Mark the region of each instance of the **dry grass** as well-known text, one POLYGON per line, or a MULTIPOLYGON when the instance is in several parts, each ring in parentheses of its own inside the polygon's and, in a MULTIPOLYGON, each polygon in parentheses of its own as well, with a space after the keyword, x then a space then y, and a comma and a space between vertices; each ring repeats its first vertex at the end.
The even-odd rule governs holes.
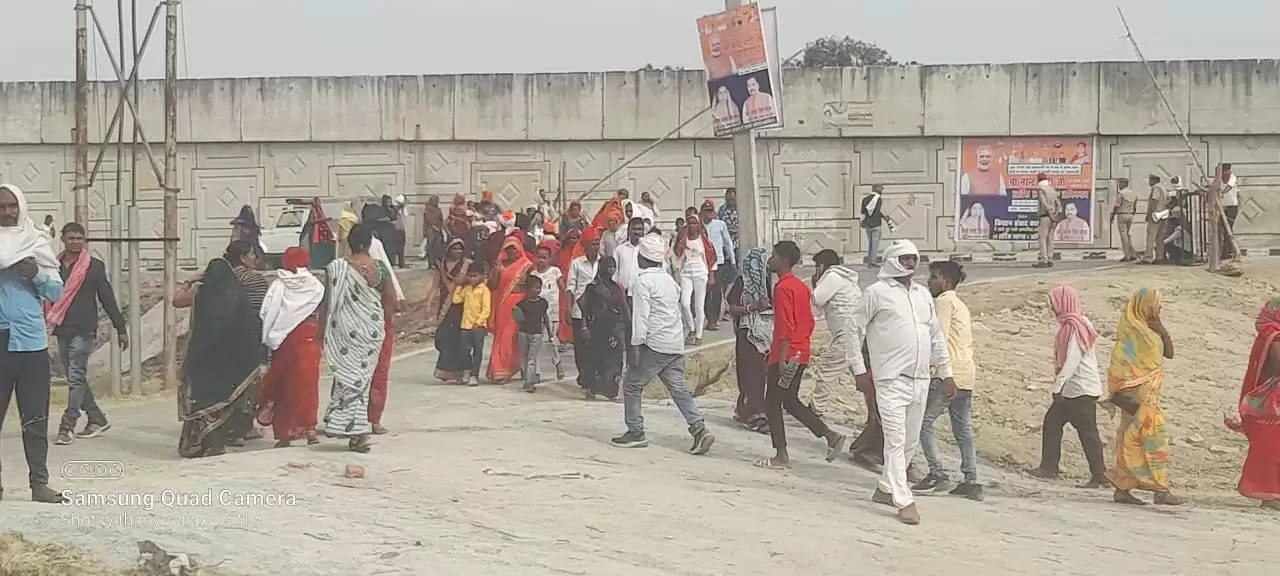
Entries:
POLYGON ((123 575, 128 573, 112 570, 103 564, 76 551, 58 545, 33 543, 16 531, 0 535, 0 575, 7 576, 88 576, 123 575))

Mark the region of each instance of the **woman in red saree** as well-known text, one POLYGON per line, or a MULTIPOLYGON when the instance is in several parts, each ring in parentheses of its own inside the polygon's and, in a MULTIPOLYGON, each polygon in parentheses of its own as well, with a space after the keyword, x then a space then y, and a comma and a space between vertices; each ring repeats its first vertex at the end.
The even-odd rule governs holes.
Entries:
POLYGON ((299 247, 290 247, 284 252, 277 280, 268 289, 262 309, 264 343, 274 351, 269 369, 258 389, 256 414, 259 425, 272 427, 277 447, 288 447, 291 441, 305 437, 309 445, 319 443, 314 430, 317 424, 318 392, 322 351, 317 311, 324 295, 324 285, 308 271, 308 255, 299 247))
POLYGON ((523 284, 533 265, 523 247, 523 232, 515 231, 506 236, 497 266, 494 270, 491 285, 493 290, 490 322, 493 338, 487 377, 495 384, 504 384, 522 369, 518 351, 518 324, 512 314, 512 310, 523 298, 523 284))
MULTIPOLYGON (((559 249, 556 255, 556 266, 560 268, 562 281, 568 277, 570 266, 573 260, 584 253, 581 242, 582 228, 577 227, 566 230, 559 249)), ((571 318, 573 305, 572 298, 564 289, 564 285, 562 283, 560 294, 558 341, 563 344, 571 344, 573 340, 573 332, 571 318)))
POLYGON ((1245 497, 1261 501, 1264 508, 1280 511, 1280 296, 1264 304, 1256 322, 1257 336, 1253 345, 1239 403, 1240 421, 1228 421, 1228 426, 1244 433, 1249 441, 1249 449, 1237 490, 1245 497))

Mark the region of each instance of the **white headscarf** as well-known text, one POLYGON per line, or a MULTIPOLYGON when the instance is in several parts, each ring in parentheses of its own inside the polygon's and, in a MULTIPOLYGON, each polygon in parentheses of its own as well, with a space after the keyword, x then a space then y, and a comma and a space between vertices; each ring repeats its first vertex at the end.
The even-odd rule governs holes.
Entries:
POLYGON ((647 260, 657 263, 663 263, 666 257, 667 243, 660 234, 647 234, 641 238, 638 254, 647 260))
POLYGON ((0 227, 0 269, 6 269, 29 257, 34 257, 39 267, 57 272, 59 265, 48 236, 37 227, 29 216, 28 206, 24 194, 17 186, 10 184, 0 184, 0 189, 8 190, 17 200, 19 207, 18 224, 11 227, 0 227))
POLYGON ((283 268, 277 271, 277 280, 271 284, 266 294, 260 316, 263 322, 263 342, 270 350, 276 350, 293 330, 315 311, 323 299, 325 287, 306 267, 295 272, 283 268))
POLYGON ((914 275, 914 270, 905 269, 899 262, 899 257, 906 255, 914 255, 918 257, 918 249, 910 240, 899 239, 893 241, 884 253, 882 265, 878 275, 879 279, 894 279, 914 275))

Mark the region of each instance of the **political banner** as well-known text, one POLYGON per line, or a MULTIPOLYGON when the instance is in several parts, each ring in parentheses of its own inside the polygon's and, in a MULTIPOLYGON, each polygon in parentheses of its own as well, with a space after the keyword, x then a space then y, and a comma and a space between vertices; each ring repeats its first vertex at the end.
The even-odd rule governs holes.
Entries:
POLYGON ((1094 143, 1091 137, 1027 137, 1023 138, 962 138, 959 154, 961 159, 957 187, 956 241, 1038 241, 1039 189, 1036 176, 1044 173, 1058 192, 1065 217, 1054 229, 1054 241, 1067 244, 1092 242, 1094 226, 1093 194, 1094 188, 1094 143))
POLYGON ((753 3, 727 11, 702 17, 696 22, 708 80, 709 101, 712 106, 713 124, 716 136, 723 136, 752 129, 778 126, 780 103, 775 99, 777 71, 771 69, 768 43, 765 37, 765 28, 759 5, 753 3))

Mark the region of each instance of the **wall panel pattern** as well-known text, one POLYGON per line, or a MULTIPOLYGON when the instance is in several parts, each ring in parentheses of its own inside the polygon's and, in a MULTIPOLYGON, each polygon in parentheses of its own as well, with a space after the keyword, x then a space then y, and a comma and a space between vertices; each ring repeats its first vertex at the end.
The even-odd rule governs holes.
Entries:
MULTIPOLYGON (((183 145, 179 160, 182 191, 179 210, 183 265, 190 266, 220 253, 229 236, 229 222, 245 203, 255 208, 263 222, 270 223, 288 198, 407 196, 411 206, 410 238, 419 238, 421 206, 434 195, 446 205, 455 193, 475 197, 489 189, 503 206, 518 208, 537 203, 540 190, 554 193, 563 173, 569 199, 578 198, 648 143, 641 141, 556 141, 552 142, 286 142, 183 145)), ((857 213, 862 198, 877 184, 884 186, 885 210, 900 226, 885 238, 909 238, 925 250, 945 253, 1020 250, 1029 246, 1005 242, 957 243, 951 241, 958 138, 761 138, 758 186, 768 239, 793 238, 809 252, 826 247, 850 254, 865 249, 857 213)), ((636 197, 646 191, 656 199, 664 225, 709 197, 720 204, 725 186, 732 185, 733 163, 728 140, 701 139, 668 141, 598 186, 585 201, 590 214, 615 190, 626 187, 636 197)), ((1244 135, 1193 138, 1202 163, 1232 162, 1241 182, 1241 208, 1237 231, 1243 246, 1274 246, 1280 232, 1280 136, 1244 135)), ((0 145, 0 179, 19 185, 27 194, 34 219, 52 214, 59 226, 74 214, 72 150, 68 145, 0 145)), ((1130 177, 1141 198, 1147 196, 1146 177, 1150 173, 1194 179, 1196 168, 1175 136, 1118 136, 1098 138, 1099 175, 1097 196, 1099 215, 1108 213, 1113 178, 1130 177)), ((106 234, 110 207, 115 201, 115 165, 106 163, 89 193, 92 234, 106 234)), ((161 196, 144 158, 139 167, 143 184, 141 236, 159 236, 161 196)), ((1119 239, 1100 215, 1095 248, 1119 248, 1119 239)), ((159 258, 159 245, 144 248, 146 258, 159 258)), ((126 195, 132 174, 121 173, 126 195)), ((1140 224, 1132 231, 1137 239, 1145 234, 1140 224)))

